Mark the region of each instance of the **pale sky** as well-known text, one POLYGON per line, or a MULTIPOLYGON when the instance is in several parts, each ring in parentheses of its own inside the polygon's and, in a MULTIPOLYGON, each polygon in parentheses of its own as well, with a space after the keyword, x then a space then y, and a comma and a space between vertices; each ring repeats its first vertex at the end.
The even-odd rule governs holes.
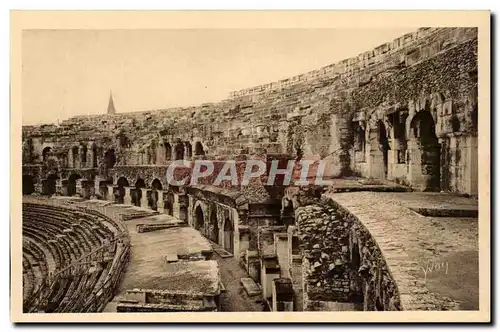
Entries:
POLYGON ((314 29, 234 30, 230 29, 212 30, 29 30, 23 32, 23 72, 22 83, 23 111, 23 124, 53 123, 77 115, 106 113, 110 90, 112 90, 117 113, 183 106, 195 106, 205 102, 216 102, 228 97, 229 92, 275 81, 316 69, 354 56, 415 30, 415 28, 392 29, 314 29))

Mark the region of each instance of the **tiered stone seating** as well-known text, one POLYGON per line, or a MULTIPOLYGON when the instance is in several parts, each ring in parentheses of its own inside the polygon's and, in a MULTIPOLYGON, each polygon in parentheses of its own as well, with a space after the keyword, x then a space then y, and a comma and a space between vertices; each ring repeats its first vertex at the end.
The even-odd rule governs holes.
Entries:
POLYGON ((114 294, 114 290, 128 261, 129 249, 129 242, 125 227, 117 220, 112 219, 113 214, 100 209, 84 206, 78 206, 77 202, 66 203, 34 198, 28 198, 23 201, 23 299, 25 312, 90 312, 101 311, 114 294))

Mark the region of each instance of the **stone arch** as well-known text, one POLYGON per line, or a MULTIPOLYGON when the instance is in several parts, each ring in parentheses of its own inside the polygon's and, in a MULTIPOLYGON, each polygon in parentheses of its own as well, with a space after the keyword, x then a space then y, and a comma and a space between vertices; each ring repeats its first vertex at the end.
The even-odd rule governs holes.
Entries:
POLYGON ((88 166, 86 164, 87 162, 87 157, 88 149, 86 144, 82 143, 81 144, 79 149, 80 159, 80 168, 84 168, 88 166))
POLYGON ((209 239, 218 244, 219 242, 219 227, 217 215, 217 206, 213 205, 211 209, 210 217, 209 222, 209 230, 208 234, 209 239))
POLYGON ((82 178, 81 177, 79 174, 73 173, 68 177, 67 187, 68 195, 69 196, 73 196, 77 193, 76 186, 76 181, 82 178))
POLYGON ((56 173, 52 173, 47 176, 44 193, 48 195, 52 195, 56 193, 57 184, 57 180, 61 179, 60 178, 56 173))
POLYGON ((135 188, 134 193, 132 196, 132 200, 134 205, 139 206, 141 206, 142 192, 142 188, 146 188, 146 185, 143 179, 139 177, 138 177, 135 183, 135 188))
POLYGON ((23 195, 29 195, 35 192, 35 181, 33 176, 31 175, 22 175, 22 191, 23 195))
POLYGON ((115 196, 117 203, 122 204, 124 203, 125 191, 125 187, 129 187, 130 186, 129 182, 126 178, 122 176, 117 180, 117 184, 118 188, 116 193, 115 196))
POLYGON ((116 159, 115 151, 113 148, 109 148, 104 154, 104 163, 108 170, 114 167, 116 163, 117 160, 116 159))
POLYGON ((171 215, 173 215, 174 197, 174 195, 170 190, 166 195, 164 206, 164 210, 166 214, 171 215))
POLYGON ((98 148, 94 141, 91 146, 91 158, 92 168, 97 168, 98 166, 98 148))
POLYGON ((282 204, 280 216, 281 218, 281 223, 284 225, 293 225, 295 222, 295 215, 293 203, 289 198, 283 196, 282 200, 282 204))
POLYGON ((233 222, 228 218, 226 218, 224 222, 223 229, 223 243, 224 249, 232 254, 234 254, 234 229, 233 222))
POLYGON ((204 156, 205 154, 205 152, 202 143, 199 141, 198 140, 195 144, 195 155, 198 156, 204 156))
POLYGON ((412 185, 419 187, 426 191, 440 191, 440 172, 441 146, 438 138, 436 134, 436 124, 430 111, 426 110, 417 113, 412 119, 410 126, 410 139, 412 142, 412 151, 410 159, 410 168, 412 181, 412 185))
POLYGON ((77 168, 78 166, 79 155, 78 154, 78 146, 72 146, 70 154, 72 158, 72 162, 71 164, 72 168, 77 168))
POLYGON ((48 146, 46 146, 42 151, 42 159, 45 163, 49 157, 52 151, 52 147, 48 146))
POLYGON ((204 215, 203 211, 201 204, 196 206, 194 214, 194 225, 195 229, 203 233, 204 225, 205 221, 204 220, 204 215))
POLYGON ((165 155, 164 156, 166 161, 168 161, 172 159, 172 148, 169 142, 165 142, 164 145, 164 151, 165 155))
POLYGON ((183 160, 184 158, 184 144, 180 141, 176 143, 174 149, 174 160, 183 160))
POLYGON ((159 202, 158 203, 159 199, 161 204, 162 197, 159 197, 160 193, 163 188, 161 181, 159 179, 155 178, 151 183, 151 189, 149 193, 148 202, 149 207, 154 210, 157 211, 159 202))

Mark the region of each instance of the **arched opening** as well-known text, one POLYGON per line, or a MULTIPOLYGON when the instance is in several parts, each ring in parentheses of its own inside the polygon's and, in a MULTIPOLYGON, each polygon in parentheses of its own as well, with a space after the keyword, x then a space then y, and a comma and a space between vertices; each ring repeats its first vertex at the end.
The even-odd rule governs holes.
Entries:
POLYGON ((363 122, 355 122, 353 128, 354 126, 354 140, 355 154, 355 158, 356 162, 365 162, 366 155, 365 151, 366 143, 366 135, 365 131, 364 124, 363 122))
POLYGON ((183 142, 178 142, 175 146, 175 160, 183 160, 184 158, 184 144, 181 143, 183 142))
POLYGON ((161 200, 159 196, 159 190, 162 190, 162 185, 159 179, 155 178, 152 182, 151 186, 152 190, 150 192, 148 199, 148 204, 150 208, 156 211, 157 211, 158 207, 158 204, 161 204, 162 197, 161 196, 161 200), (160 200, 160 202, 159 203, 159 198, 160 200))
POLYGON ((233 233, 234 235, 233 225, 232 221, 229 219, 227 217, 224 223, 224 229, 223 227, 224 233, 224 249, 232 254, 234 254, 234 244, 233 233))
POLYGON ((87 167, 86 162, 87 164, 87 156, 88 150, 86 145, 82 144, 80 149, 80 159, 81 163, 80 167, 83 168, 87 167))
POLYGON ((192 156, 192 147, 191 143, 187 142, 185 142, 185 152, 186 158, 191 158, 192 156))
POLYGON ((209 239, 218 244, 219 242, 219 231, 217 215, 217 210, 215 206, 212 209, 210 217, 209 239))
POLYGON ((52 148, 50 147, 45 147, 42 151, 42 158, 44 162, 47 161, 47 160, 50 155, 52 148))
POLYGON ((109 169, 113 168, 116 162, 115 150, 113 149, 109 149, 105 152, 104 157, 104 163, 107 169, 109 169))
POLYGON ((292 201, 288 199, 284 198, 282 200, 281 214, 280 212, 282 225, 294 225, 295 221, 295 214, 292 201))
POLYGON ((125 187, 129 187, 129 183, 127 179, 124 177, 120 177, 117 182, 118 189, 116 194, 115 195, 115 201, 120 204, 122 204, 124 203, 125 191, 125 187))
POLYGON ((22 178, 22 189, 23 195, 29 195, 35 192, 35 185, 34 187, 35 182, 33 176, 29 175, 23 175, 22 178))
POLYGON ((75 146, 71 148, 72 164, 71 166, 74 168, 77 168, 78 166, 78 162, 77 164, 78 158, 78 148, 79 147, 75 146))
POLYGON ((201 207, 202 206, 197 206, 197 207, 195 210, 195 229, 203 233, 204 223, 204 218, 203 211, 201 207))
POLYGON ((69 178, 68 179, 67 188, 68 192, 68 196, 73 196, 77 193, 76 186, 76 181, 79 179, 81 179, 81 176, 77 174, 71 174, 69 178))
POLYGON ((92 146, 92 168, 97 168, 98 166, 98 149, 96 145, 94 143, 92 146))
POLYGON ((146 186, 144 180, 140 178, 138 178, 135 184, 135 193, 132 197, 133 204, 137 206, 141 206, 142 192, 141 188, 146 188, 146 186))
POLYGON ((173 215, 173 210, 174 196, 172 192, 168 192, 166 196, 165 201, 164 210, 167 215, 173 215))
POLYGON ((389 142, 385 125, 384 124, 381 120, 379 120, 378 124, 379 136, 378 134, 379 144, 379 148, 382 152, 383 162, 384 179, 385 178, 387 177, 388 169, 388 158, 389 142))
POLYGON ((56 193, 56 182, 59 178, 60 177, 55 174, 50 174, 47 178, 46 183, 45 194, 50 195, 52 195, 56 193))
POLYGON ((201 144, 202 143, 198 141, 197 143, 196 141, 195 148, 195 155, 199 156, 201 155, 205 155, 205 150, 204 152, 203 145, 201 144))
POLYGON ((167 161, 171 160, 172 158, 172 149, 171 145, 167 142, 165 144, 164 142, 165 159, 167 161))
POLYGON ((420 165, 420 174, 423 180, 422 186, 425 191, 440 191, 440 153, 441 147, 438 139, 436 135, 435 124, 432 114, 428 111, 421 111, 415 115, 410 124, 413 136, 417 141, 417 155, 420 155, 420 160, 413 160, 412 165, 420 165))

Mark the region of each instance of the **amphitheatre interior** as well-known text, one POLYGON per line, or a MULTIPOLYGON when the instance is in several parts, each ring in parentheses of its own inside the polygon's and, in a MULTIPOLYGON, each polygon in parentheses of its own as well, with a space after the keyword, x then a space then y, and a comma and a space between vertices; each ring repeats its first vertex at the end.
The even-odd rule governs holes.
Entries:
POLYGON ((478 251, 478 173, 477 28, 421 28, 351 58, 298 76, 230 93, 226 100, 191 107, 120 113, 111 96, 101 115, 76 116, 59 123, 22 127, 23 255, 23 312, 274 311, 384 311, 421 310, 479 310, 478 251), (235 161, 239 178, 249 159, 265 162, 266 171, 246 185, 226 180, 215 186, 210 175, 193 184, 176 185, 166 180, 168 166, 182 159, 185 163, 175 168, 174 178, 188 177, 195 160, 212 160, 218 173, 226 160, 235 161), (272 160, 284 168, 291 159, 294 172, 300 172, 301 159, 325 165, 323 177, 331 182, 326 186, 311 180, 308 185, 287 184, 281 175, 272 184, 268 183, 272 160))

